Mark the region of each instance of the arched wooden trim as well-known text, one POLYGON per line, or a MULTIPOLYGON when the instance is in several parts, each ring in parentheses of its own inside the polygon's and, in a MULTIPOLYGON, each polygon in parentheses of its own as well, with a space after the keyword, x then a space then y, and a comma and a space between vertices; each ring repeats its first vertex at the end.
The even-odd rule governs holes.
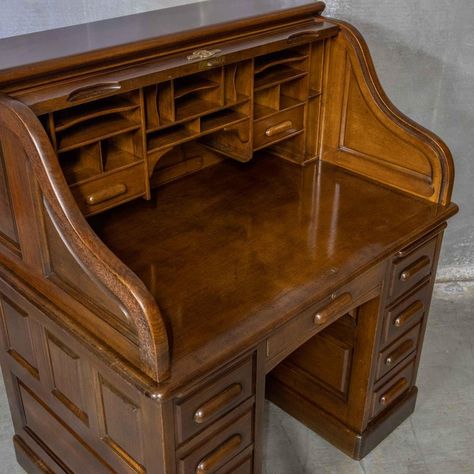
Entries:
POLYGON ((452 155, 448 147, 441 138, 414 121, 401 112, 390 100, 384 90, 377 75, 374 65, 367 43, 357 29, 346 22, 325 17, 321 17, 323 20, 339 26, 343 35, 354 50, 349 52, 356 55, 360 67, 365 79, 365 84, 369 89, 373 100, 381 111, 385 114, 387 118, 402 128, 408 133, 426 145, 432 150, 434 159, 438 161, 440 165, 442 174, 440 189, 436 190, 438 204, 446 205, 450 203, 452 193, 454 178, 454 167, 452 155))
POLYGON ((139 348, 142 365, 141 369, 150 377, 159 382, 169 377, 169 351, 168 338, 164 322, 155 300, 138 277, 115 256, 100 240, 91 229, 79 209, 68 187, 46 132, 33 112, 24 104, 0 92, 0 125, 15 135, 21 143, 29 160, 34 175, 44 196, 51 218, 55 220, 55 225, 76 259, 93 274, 104 287, 116 296, 128 313, 136 328, 139 340, 139 348))

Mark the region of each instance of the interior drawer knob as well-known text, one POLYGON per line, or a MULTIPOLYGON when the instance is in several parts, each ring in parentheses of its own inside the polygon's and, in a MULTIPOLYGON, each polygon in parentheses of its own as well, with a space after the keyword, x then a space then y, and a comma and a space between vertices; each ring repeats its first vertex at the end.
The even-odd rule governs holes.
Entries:
POLYGON ((351 294, 346 292, 337 297, 330 303, 325 307, 316 313, 314 317, 314 323, 320 325, 324 324, 336 315, 349 310, 353 300, 351 294))
POLYGON ((238 434, 232 436, 219 446, 213 451, 200 461, 196 469, 196 474, 208 474, 215 471, 215 470, 224 460, 229 458, 237 453, 242 442, 242 437, 238 434))
POLYGON ((124 183, 119 183, 109 187, 90 194, 86 197, 86 201, 88 205, 96 205, 124 194, 127 192, 127 187, 124 183))
POLYGON ((400 280, 404 282, 408 281, 421 271, 428 266, 431 262, 430 258, 426 256, 422 256, 402 271, 400 275, 400 280))
POLYGON ((292 129, 293 127, 293 122, 290 120, 288 120, 268 128, 265 132, 266 137, 271 137, 288 131, 292 129))
POLYGON ((202 405, 202 406, 197 409, 194 415, 194 421, 199 424, 204 423, 227 407, 230 403, 241 395, 243 389, 241 383, 234 383, 228 387, 216 396, 202 405))

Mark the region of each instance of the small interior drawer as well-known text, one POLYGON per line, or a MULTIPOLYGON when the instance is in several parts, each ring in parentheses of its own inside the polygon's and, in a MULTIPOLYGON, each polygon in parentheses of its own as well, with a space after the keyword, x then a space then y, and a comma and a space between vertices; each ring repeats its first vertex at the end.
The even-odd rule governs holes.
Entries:
POLYGON ((395 375, 379 388, 374 391, 372 403, 371 418, 375 417, 383 411, 388 408, 406 392, 411 388, 415 365, 415 360, 413 359, 395 375))
POLYGON ((178 472, 181 474, 209 474, 219 472, 219 469, 241 452, 252 444, 253 421, 252 410, 247 412, 235 421, 229 426, 221 431, 206 442, 190 453, 178 460, 178 472))
POLYGON ((384 350, 379 353, 376 378, 378 380, 386 374, 393 370, 412 353, 416 351, 417 347, 421 328, 421 324, 418 324, 384 350))
POLYGON ((395 259, 393 263, 390 289, 389 293, 390 301, 392 301, 411 289, 418 283, 426 277, 431 274, 436 250, 437 238, 434 238, 421 246, 405 257, 395 259))
POLYGON ((402 335, 410 328, 422 320, 425 315, 430 303, 432 287, 431 281, 426 281, 422 286, 402 301, 394 306, 388 309, 385 317, 383 330, 382 345, 385 345, 393 341, 402 335))
POLYGON ((175 406, 176 435, 178 443, 182 443, 208 426, 234 408, 253 394, 253 359, 247 359, 226 373, 202 387, 187 397, 177 402, 175 406))
POLYGON ((141 163, 119 171, 115 172, 111 174, 99 177, 82 184, 75 185, 70 188, 82 212, 86 215, 90 215, 109 208, 138 196, 144 195, 145 191, 145 178, 144 165, 141 163))
POLYGON ((271 144, 275 143, 292 136, 303 130, 304 114, 304 105, 302 105, 291 109, 276 113, 258 120, 254 121, 254 148, 255 150, 271 144))

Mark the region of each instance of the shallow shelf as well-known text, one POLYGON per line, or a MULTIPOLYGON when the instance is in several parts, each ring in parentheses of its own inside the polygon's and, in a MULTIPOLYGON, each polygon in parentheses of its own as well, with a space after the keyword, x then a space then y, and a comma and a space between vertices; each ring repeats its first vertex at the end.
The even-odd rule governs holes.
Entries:
POLYGON ((203 77, 198 77, 192 76, 188 78, 184 78, 175 81, 174 98, 179 99, 189 94, 205 90, 215 89, 221 85, 218 83, 203 77))
POLYGON ((105 118, 104 117, 93 119, 77 129, 66 132, 58 136, 58 150, 60 153, 90 144, 122 133, 140 128, 140 124, 135 123, 128 119, 119 115, 115 115, 105 118))
POLYGON ((185 120, 204 115, 224 106, 215 102, 212 102, 192 97, 192 98, 183 99, 177 102, 175 106, 175 115, 176 121, 180 121, 185 120))
POLYGON ((267 106, 256 103, 254 105, 254 119, 260 119, 275 114, 284 110, 287 110, 301 105, 305 102, 286 96, 281 96, 280 101, 280 105, 279 109, 272 108, 267 106))
POLYGON ((255 61, 255 67, 254 72, 257 76, 270 68, 285 64, 298 63, 308 59, 309 55, 305 55, 292 51, 288 51, 283 53, 278 53, 258 58, 255 61))
POLYGON ((247 116, 234 110, 226 109, 215 113, 201 119, 201 133, 210 132, 214 130, 218 130, 241 121, 248 119, 247 116))
POLYGON ((142 161, 141 157, 126 151, 115 146, 108 146, 103 148, 102 157, 104 165, 104 171, 108 172, 109 171, 117 170, 123 167, 142 161))
POLYGON ((236 101, 232 100, 227 100, 223 106, 209 101, 199 101, 203 108, 193 107, 188 108, 184 107, 177 110, 177 116, 180 116, 174 121, 163 121, 161 125, 147 130, 148 134, 165 129, 189 120, 203 116, 234 106, 241 105, 249 101, 249 97, 239 94, 236 101), (188 112, 192 111, 194 109, 194 114, 189 115, 188 112))
POLYGON ((188 129, 183 125, 176 125, 162 131, 158 132, 153 136, 149 137, 148 144, 148 152, 149 154, 160 150, 181 144, 198 136, 198 133, 188 129))
POLYGON ((137 109, 139 105, 133 103, 127 99, 122 97, 114 97, 74 107, 57 113, 55 119, 56 131, 60 132, 81 123, 91 119, 100 117, 111 114, 126 112, 137 109))
POLYGON ((286 66, 282 66, 277 69, 269 69, 256 77, 255 76, 254 87, 255 91, 261 90, 276 85, 291 81, 298 78, 306 76, 309 72, 296 69, 286 66))

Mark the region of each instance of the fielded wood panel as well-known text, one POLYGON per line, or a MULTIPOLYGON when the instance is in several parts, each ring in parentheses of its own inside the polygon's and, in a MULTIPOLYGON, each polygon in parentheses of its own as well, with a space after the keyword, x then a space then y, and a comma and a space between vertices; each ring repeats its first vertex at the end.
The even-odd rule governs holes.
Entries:
POLYGON ((39 378, 38 364, 34 347, 32 335, 32 327, 35 323, 31 319, 29 313, 3 294, 0 294, 0 313, 3 325, 3 336, 5 349, 12 358, 31 373, 34 377, 39 378))
POLYGON ((332 40, 331 57, 328 75, 331 79, 326 85, 328 93, 325 103, 325 124, 323 142, 323 159, 415 195, 434 202, 449 203, 452 187, 452 177, 453 167, 451 154, 441 139, 413 122, 396 109, 386 96, 379 82, 365 41, 354 28, 340 21, 333 21, 343 29, 336 39, 332 40))
POLYGON ((91 354, 85 351, 80 342, 72 340, 70 335, 60 330, 52 323, 45 324, 44 315, 13 290, 2 287, 2 320, 10 320, 11 308, 5 309, 5 300, 8 304, 12 297, 23 303, 15 305, 12 326, 16 323, 15 335, 22 329, 23 339, 15 343, 20 356, 10 350, 10 346, 3 344, 2 354, 7 372, 12 372, 13 391, 18 395, 17 401, 21 416, 15 423, 17 433, 27 438, 28 445, 34 448, 37 441, 43 457, 65 463, 66 472, 80 472, 80 460, 94 472, 145 472, 142 463, 160 473, 165 464, 162 454, 162 436, 152 433, 162 422, 162 406, 138 392, 91 354), (26 329, 21 326, 26 318, 32 319, 26 329), (51 443, 57 436, 62 440, 58 443, 51 443), (20 325, 15 321, 21 317, 20 325), (33 361, 36 368, 32 371, 33 361))
POLYGON ((11 198, 11 192, 7 177, 1 142, 0 143, 0 214, 1 218, 0 223, 0 242, 8 249, 17 254, 21 254, 18 239, 18 232, 12 207, 11 198))
POLYGON ((49 261, 46 273, 47 278, 60 286, 74 297, 80 299, 84 304, 88 304, 92 310, 106 312, 104 318, 108 316, 109 323, 114 324, 119 330, 131 336, 136 333, 133 323, 123 307, 114 295, 100 284, 93 273, 78 260, 74 253, 70 251, 53 223, 47 207, 43 207, 43 214, 49 261))

